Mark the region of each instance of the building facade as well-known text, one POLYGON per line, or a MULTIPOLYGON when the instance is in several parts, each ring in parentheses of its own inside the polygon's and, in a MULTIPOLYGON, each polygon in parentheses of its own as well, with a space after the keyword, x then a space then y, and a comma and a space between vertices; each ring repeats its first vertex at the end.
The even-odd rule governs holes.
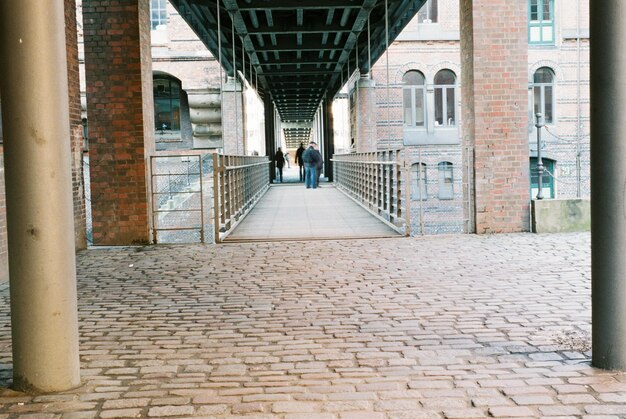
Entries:
MULTIPOLYGON (((408 147, 411 158, 411 209, 414 234, 460 233, 470 231, 472 222, 467 215, 471 204, 470 169, 474 150, 463 137, 463 122, 461 116, 461 38, 459 0, 428 0, 426 4, 390 46, 387 53, 374 66, 370 75, 360 75, 372 78, 376 89, 376 149, 408 147)), ((589 3, 578 0, 573 3, 560 0, 528 0, 527 20, 528 32, 528 156, 531 188, 528 192, 528 200, 538 193, 536 113, 541 113, 546 127, 542 129, 543 191, 544 198, 589 198, 589 156, 589 3)), ((363 98, 363 89, 356 89, 354 79, 350 89, 351 110, 356 108, 355 103, 363 98)))

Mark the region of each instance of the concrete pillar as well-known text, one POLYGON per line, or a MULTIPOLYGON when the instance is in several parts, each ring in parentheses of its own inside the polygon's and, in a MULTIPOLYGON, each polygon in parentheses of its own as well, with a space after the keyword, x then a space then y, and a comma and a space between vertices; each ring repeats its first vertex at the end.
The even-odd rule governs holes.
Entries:
POLYGON ((370 79, 359 79, 356 84, 357 91, 355 97, 356 102, 355 107, 356 116, 355 143, 356 151, 360 153, 365 152, 372 152, 377 150, 377 129, 376 122, 377 118, 376 99, 376 88, 375 81, 370 79))
POLYGON ((3 114, 9 257, 14 387, 24 391, 47 392, 67 390, 80 384, 73 211, 68 98, 68 81, 63 0, 5 0, 0 3, 0 86, 3 96, 3 114))
MULTIPOLYGON (((528 124, 528 79, 527 0, 460 0, 462 83, 462 131, 463 145, 473 149, 473 192, 469 190, 474 216, 476 233, 496 233, 529 231, 529 152, 527 128, 528 124)), ((472 162, 472 156, 465 156, 464 162, 472 162)))
POLYGON ((222 126, 223 138, 223 149, 225 154, 237 155, 241 155, 245 153, 245 127, 244 122, 242 85, 232 77, 229 77, 227 83, 223 84, 222 92, 223 98, 222 102, 223 106, 222 114, 223 122, 222 126))
POLYGON ((90 143, 91 194, 93 234, 94 243, 100 245, 126 245, 150 242, 151 223, 149 211, 150 185, 148 170, 148 159, 154 152, 154 101, 153 103, 150 34, 150 2, 146 0, 85 0, 83 4, 83 17, 87 103, 90 143))
POLYGON ((626 125, 623 120, 626 113, 626 55, 623 43, 626 38, 626 2, 621 0, 590 1, 591 77, 591 208, 592 254, 592 323, 593 365, 600 368, 626 370, 626 257, 626 165, 626 125))

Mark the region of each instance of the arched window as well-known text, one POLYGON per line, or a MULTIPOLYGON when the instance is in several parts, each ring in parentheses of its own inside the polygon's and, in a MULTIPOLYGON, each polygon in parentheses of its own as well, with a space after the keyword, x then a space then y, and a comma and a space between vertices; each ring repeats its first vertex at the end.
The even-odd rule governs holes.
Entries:
POLYGON ((425 163, 416 163, 411 166, 411 195, 412 199, 417 200, 427 200, 427 173, 426 169, 427 167, 425 163))
POLYGON ((454 181, 453 170, 453 163, 445 161, 438 164, 439 180, 439 192, 438 197, 442 200, 450 200, 454 198, 454 189, 453 185, 454 181))
POLYGON ((553 123, 554 113, 554 72, 549 67, 541 67, 534 73, 533 86, 534 113, 540 113, 544 116, 544 121, 547 125, 553 123))
POLYGON ((420 71, 411 70, 404 74, 403 79, 403 103, 404 125, 410 127, 421 127, 425 126, 425 77, 420 71))
POLYGON ((155 113, 155 129, 163 131, 167 130, 180 131, 180 112, 181 84, 179 80, 170 76, 158 74, 153 76, 153 89, 155 113))
POLYGON ((456 126, 456 77, 455 73, 447 69, 445 69, 438 72, 435 76, 434 80, 435 110, 435 126, 456 126))

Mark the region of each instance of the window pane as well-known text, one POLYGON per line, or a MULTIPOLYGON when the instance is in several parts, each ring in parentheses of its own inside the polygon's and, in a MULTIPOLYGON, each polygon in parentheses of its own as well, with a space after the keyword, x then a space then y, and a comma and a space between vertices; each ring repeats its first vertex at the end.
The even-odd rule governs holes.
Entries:
POLYGON ((553 27, 551 26, 544 26, 542 29, 542 41, 546 42, 550 42, 553 41, 553 27))
POLYGON ((545 114, 544 112, 545 120, 544 118, 545 123, 553 123, 553 90, 552 86, 544 86, 544 98, 545 114))
POLYGON ((452 126, 456 126, 455 116, 456 112, 455 101, 455 88, 447 88, 446 90, 447 96, 446 100, 447 112, 447 125, 452 126))
POLYGON ((425 164, 421 163, 414 163, 411 168, 411 184, 412 198, 419 200, 419 199, 426 200, 427 198, 426 166, 425 164))
POLYGON ((434 81, 435 85, 454 85, 456 81, 455 73, 450 70, 445 69, 440 71, 435 75, 434 81))
POLYGON ((443 88, 434 88, 435 102, 435 126, 441 126, 444 124, 443 119, 443 88))
POLYGON ((530 5, 530 20, 533 21, 538 21, 538 3, 537 5, 538 0, 531 0, 530 5))
POLYGON ((430 4, 429 15, 430 20, 433 22, 437 22, 438 20, 438 7, 437 0, 429 0, 430 4))
POLYGON ((180 82, 175 79, 162 76, 157 76, 153 81, 153 90, 155 113, 155 128, 158 130, 180 130, 180 99, 181 89, 180 82))
POLYGON ((529 37, 530 42, 540 42, 541 40, 541 28, 536 26, 532 27, 530 27, 529 37))
POLYGON ((543 7, 542 20, 552 20, 551 5, 551 0, 543 0, 543 7))
POLYGON ((452 163, 448 162, 442 162, 438 164, 439 176, 439 199, 454 199, 453 178, 453 167, 452 163))
POLYGON ((410 126, 414 126, 412 107, 412 92, 410 88, 404 88, 403 91, 403 102, 404 124, 410 126))
POLYGON ((425 79, 422 73, 421 72, 412 70, 404 74, 403 79, 403 83, 406 85, 424 85, 425 79))
POLYGON ((534 110, 534 115, 538 114, 536 113, 542 112, 543 114, 541 107, 541 87, 536 85, 533 89, 534 110))
POLYGON ((424 97, 424 88, 415 88, 415 105, 416 117, 415 126, 425 126, 424 97))
POLYGON ((553 81, 554 75, 551 69, 550 69, 546 67, 542 67, 535 72, 534 77, 534 83, 552 83, 553 81))
POLYGON ((427 0, 421 8, 418 13, 418 23, 430 23, 437 22, 438 16, 438 7, 437 0, 427 0))

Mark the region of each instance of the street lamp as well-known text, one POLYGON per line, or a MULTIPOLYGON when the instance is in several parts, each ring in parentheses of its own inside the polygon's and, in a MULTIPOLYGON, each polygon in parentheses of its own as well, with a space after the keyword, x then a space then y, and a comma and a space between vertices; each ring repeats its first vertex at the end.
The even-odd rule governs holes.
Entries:
POLYGON ((536 119, 537 121, 535 125, 537 129, 537 166, 536 168, 538 176, 538 192, 536 197, 537 201, 543 199, 543 195, 542 190, 543 183, 542 181, 544 169, 541 152, 542 152, 541 135, 541 129, 544 125, 543 121, 543 117, 541 113, 536 113, 536 119))

